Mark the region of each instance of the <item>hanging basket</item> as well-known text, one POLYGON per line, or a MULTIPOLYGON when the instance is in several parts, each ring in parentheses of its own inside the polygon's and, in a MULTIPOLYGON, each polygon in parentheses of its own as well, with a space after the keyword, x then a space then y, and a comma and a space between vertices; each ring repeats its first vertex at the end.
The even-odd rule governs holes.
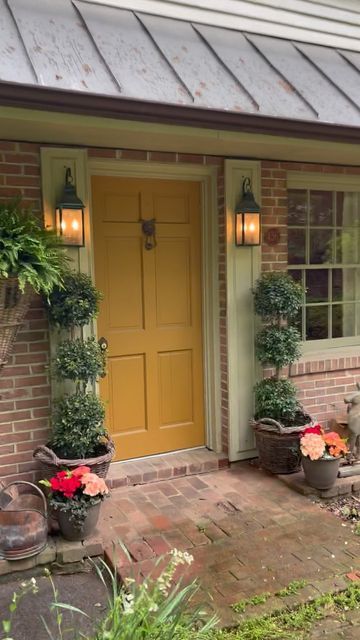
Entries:
POLYGON ((21 326, 30 305, 32 290, 29 286, 25 286, 24 292, 20 291, 17 277, 0 278, 0 367, 6 364, 13 349, 17 334, 21 326))
POLYGON ((310 416, 304 413, 304 424, 300 426, 284 427, 281 423, 269 418, 264 418, 260 420, 250 422, 255 432, 256 444, 258 450, 260 466, 264 469, 275 474, 288 474, 300 471, 301 467, 300 436, 301 432, 308 426, 312 426, 312 421, 310 416))
POLYGON ((64 459, 57 457, 53 450, 45 445, 42 445, 36 448, 33 453, 33 457, 42 464, 48 474, 54 475, 59 471, 66 468, 71 470, 79 466, 87 466, 91 468, 91 472, 96 474, 102 478, 106 478, 110 464, 115 452, 115 445, 111 438, 107 438, 104 444, 104 454, 92 458, 64 459))

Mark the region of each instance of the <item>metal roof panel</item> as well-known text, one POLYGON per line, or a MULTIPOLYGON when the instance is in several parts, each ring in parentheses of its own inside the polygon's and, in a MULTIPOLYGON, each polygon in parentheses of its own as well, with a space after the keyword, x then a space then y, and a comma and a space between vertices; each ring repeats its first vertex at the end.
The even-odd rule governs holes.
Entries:
POLYGON ((74 3, 81 14, 104 60, 121 87, 121 90, 125 95, 142 99, 191 104, 193 102, 190 94, 185 88, 140 22, 132 12, 119 9, 108 8, 104 13, 103 7, 75 1, 74 3))
POLYGON ((15 77, 18 83, 32 83, 36 82, 36 76, 19 37, 19 34, 6 4, 5 0, 0 0, 0 80, 13 81, 15 77))
POLYGON ((190 23, 142 14, 139 17, 168 61, 192 94, 195 104, 206 105, 216 108, 229 109, 233 111, 243 111, 252 112, 256 111, 256 107, 251 99, 238 82, 227 70, 202 39, 190 23))
POLYGON ((302 54, 292 42, 267 36, 248 35, 249 40, 256 46, 258 50, 272 66, 280 72, 293 87, 307 102, 318 115, 318 119, 325 122, 360 123, 360 115, 357 108, 342 93, 311 61, 302 54))
MULTIPOLYGON (((117 89, 113 80, 97 51, 82 22, 73 7, 70 0, 16 0, 7 0, 12 12, 20 35, 36 73, 40 85, 90 92, 113 94, 117 93, 117 89)), ((14 79, 16 82, 16 70, 14 69, 14 79)))

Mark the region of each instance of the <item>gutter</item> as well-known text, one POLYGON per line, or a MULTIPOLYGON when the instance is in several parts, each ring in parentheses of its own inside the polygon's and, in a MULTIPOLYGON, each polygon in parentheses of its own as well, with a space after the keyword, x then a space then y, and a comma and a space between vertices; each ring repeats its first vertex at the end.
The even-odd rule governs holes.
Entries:
POLYGON ((107 118, 185 126, 220 130, 239 131, 248 133, 322 140, 354 144, 360 143, 360 127, 275 117, 190 106, 155 102, 112 96, 79 92, 0 81, 0 105, 21 108, 83 115, 107 118))

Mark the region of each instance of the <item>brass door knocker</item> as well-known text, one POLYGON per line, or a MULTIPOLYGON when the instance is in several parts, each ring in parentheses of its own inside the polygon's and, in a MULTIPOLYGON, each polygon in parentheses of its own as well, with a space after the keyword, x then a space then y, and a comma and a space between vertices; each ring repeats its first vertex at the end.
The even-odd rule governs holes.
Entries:
POLYGON ((144 220, 140 220, 142 224, 142 231, 145 237, 145 241, 144 246, 146 250, 150 250, 156 247, 156 230, 155 223, 156 221, 154 217, 153 219, 144 220))

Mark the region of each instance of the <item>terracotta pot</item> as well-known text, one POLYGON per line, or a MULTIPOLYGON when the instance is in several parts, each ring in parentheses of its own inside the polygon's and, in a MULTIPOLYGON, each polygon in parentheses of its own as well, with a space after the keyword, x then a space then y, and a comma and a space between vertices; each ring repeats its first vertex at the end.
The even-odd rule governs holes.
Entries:
POLYGON ((331 488, 334 484, 338 475, 340 461, 341 457, 333 458, 322 458, 318 460, 312 460, 306 456, 302 456, 302 465, 306 480, 310 486, 320 490, 326 490, 331 488))
POLYGON ((57 510, 57 517, 61 534, 66 540, 75 541, 81 541, 91 535, 95 529, 98 521, 101 504, 100 499, 99 502, 89 508, 83 525, 80 529, 76 527, 74 522, 70 518, 70 512, 57 510))

